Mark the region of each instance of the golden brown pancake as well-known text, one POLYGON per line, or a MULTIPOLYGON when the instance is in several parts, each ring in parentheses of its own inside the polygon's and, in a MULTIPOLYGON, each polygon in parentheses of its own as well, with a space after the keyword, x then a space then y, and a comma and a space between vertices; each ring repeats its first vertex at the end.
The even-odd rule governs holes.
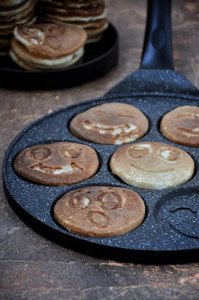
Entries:
POLYGON ((93 186, 91 187, 87 187, 66 193, 56 204, 54 208, 54 218, 64 227, 71 232, 80 235, 94 237, 108 237, 121 235, 133 230, 139 226, 143 222, 145 215, 145 206, 143 200, 138 194, 131 190, 123 188, 117 188, 102 186, 93 186))
POLYGON ((74 21, 66 22, 53 18, 44 16, 43 20, 48 23, 61 24, 68 24, 72 26, 74 26, 85 29, 85 30, 87 34, 87 43, 93 43, 99 41, 103 36, 103 32, 108 28, 109 24, 106 18, 99 20, 88 22, 82 22, 74 21), (97 25, 101 24, 100 25, 100 26, 97 25))
POLYGON ((84 45, 86 41, 87 37, 86 33, 83 29, 75 27, 63 25, 51 24, 35 24, 31 26, 24 26, 16 27, 14 31, 14 37, 12 41, 12 49, 10 52, 11 57, 17 64, 26 69, 34 70, 53 69, 61 68, 70 66, 78 62, 82 57, 84 53, 84 45))
POLYGON ((148 125, 148 120, 140 110, 133 106, 128 104, 120 103, 109 103, 96 106, 74 117, 70 124, 70 130, 73 134, 81 139, 100 144, 117 144, 117 145, 131 142, 136 140, 140 138, 147 133, 149 124, 148 125))
POLYGON ((110 164, 112 172, 121 178, 125 183, 136 187, 150 189, 162 189, 175 187, 187 182, 193 175, 195 165, 193 160, 188 153, 181 149, 167 144, 155 142, 141 142, 143 143, 138 143, 121 147, 114 153, 111 159, 110 164))
POLYGON ((164 116, 161 122, 161 130, 164 136, 171 141, 178 144, 194 147, 199 147, 199 107, 197 106, 181 106, 183 107, 178 107, 165 115, 164 116))
POLYGON ((81 48, 72 54, 60 58, 50 59, 39 58, 31 54, 27 51, 27 49, 14 39, 12 41, 12 50, 10 51, 10 55, 13 60, 19 65, 26 69, 35 70, 39 70, 56 69, 70 66, 76 63, 83 55, 83 48, 81 48))
POLYGON ((97 172, 99 165, 99 161, 96 152, 90 147, 82 144, 66 142, 51 143, 53 144, 36 145, 25 149, 20 152, 15 158, 13 167, 16 173, 21 176, 31 181, 41 184, 54 186, 69 185, 80 182, 86 180, 91 177, 97 172))
POLYGON ((79 48, 83 47, 86 41, 86 34, 84 30, 76 27, 68 26, 53 24, 35 24, 31 26, 22 26, 15 28, 14 33, 15 39, 20 42, 27 48, 30 53, 38 57, 43 58, 55 58, 65 56, 73 53, 79 49, 79 48))

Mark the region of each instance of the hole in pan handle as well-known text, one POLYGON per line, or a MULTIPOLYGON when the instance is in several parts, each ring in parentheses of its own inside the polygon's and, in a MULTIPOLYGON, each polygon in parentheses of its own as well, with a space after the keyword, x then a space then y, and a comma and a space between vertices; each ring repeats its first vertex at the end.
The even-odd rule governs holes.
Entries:
POLYGON ((141 62, 140 64, 140 68, 125 78, 114 87, 105 95, 106 99, 117 97, 128 97, 138 95, 144 95, 145 96, 153 93, 157 94, 158 93, 167 97, 169 92, 170 93, 180 96, 188 95, 199 96, 199 90, 188 80, 181 74, 174 70, 173 63, 172 41, 171 20, 171 12, 172 0, 148 0, 147 18, 146 25, 141 62))
POLYGON ((173 69, 172 41, 171 24, 171 0, 148 0, 147 18, 144 43, 142 56, 141 69, 173 69))

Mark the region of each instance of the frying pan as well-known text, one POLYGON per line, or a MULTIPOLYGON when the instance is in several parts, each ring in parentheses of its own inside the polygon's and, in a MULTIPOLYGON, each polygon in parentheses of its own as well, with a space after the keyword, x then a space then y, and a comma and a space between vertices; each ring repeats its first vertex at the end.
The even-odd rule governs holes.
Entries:
POLYGON ((162 190, 148 190, 129 186, 112 174, 109 166, 109 162, 112 155, 120 146, 114 145, 101 145, 83 141, 72 135, 69 130, 69 123, 74 116, 94 106, 109 102, 122 102, 133 105, 142 111, 149 118, 150 126, 149 133, 138 141, 155 141, 174 145, 163 136, 159 129, 160 120, 164 114, 179 106, 187 105, 198 106, 199 102, 199 92, 195 86, 180 74, 173 70, 171 34, 171 1, 157 0, 148 0, 148 14, 144 46, 142 60, 140 69, 135 72, 122 81, 103 97, 63 108, 41 118, 23 130, 13 141, 6 152, 3 165, 3 175, 5 191, 11 205, 25 222, 43 235, 69 248, 92 255, 110 258, 125 261, 133 261, 149 263, 154 262, 160 263, 192 261, 198 260, 199 248, 199 153, 198 148, 176 145, 190 154, 194 160, 196 167, 194 175, 189 182, 174 188, 162 190), (120 236, 108 238, 96 238, 82 237, 69 232, 57 224, 53 218, 52 211, 55 203, 66 192, 83 187, 101 185, 116 187, 122 187, 132 189, 140 195, 144 200, 147 212, 146 217, 142 225, 133 231, 120 236), (96 175, 88 180, 71 186, 53 187, 39 185, 21 178, 15 174, 12 167, 13 159, 20 150, 33 145, 53 142, 64 141, 79 142, 93 147, 97 152, 100 162, 100 168, 96 175))

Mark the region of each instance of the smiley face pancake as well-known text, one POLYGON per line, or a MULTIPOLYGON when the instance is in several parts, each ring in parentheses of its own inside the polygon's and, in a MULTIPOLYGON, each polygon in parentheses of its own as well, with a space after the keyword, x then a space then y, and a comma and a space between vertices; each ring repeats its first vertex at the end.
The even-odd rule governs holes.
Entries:
POLYGON ((148 120, 140 110, 133 106, 128 104, 120 103, 107 103, 92 108, 74 117, 70 124, 70 130, 73 134, 81 139, 100 144, 115 144, 117 145, 131 142, 136 140, 140 138, 145 135, 148 130, 148 120))
POLYGON ((111 158, 110 165, 113 173, 120 177, 125 182, 130 185, 137 187, 149 189, 162 189, 175 187, 188 181, 192 177, 194 170, 194 162, 188 153, 181 149, 167 144, 155 142, 143 142, 135 144, 123 146, 116 151, 111 158))
POLYGON ((91 147, 77 143, 63 142, 51 143, 53 144, 36 145, 25 149, 20 152, 16 157, 13 165, 15 172, 19 175, 39 184, 55 186, 69 185, 83 181, 93 176, 97 171, 99 165, 99 161, 96 153, 91 147))
POLYGON ((141 197, 136 193, 134 191, 123 188, 117 188, 97 186, 93 186, 80 189, 66 193, 55 205, 54 210, 54 218, 64 227, 70 232, 85 236, 96 237, 109 237, 123 234, 135 229, 143 222, 145 215, 145 205, 141 197))
POLYGON ((194 147, 199 147, 199 107, 195 106, 183 106, 175 109, 165 115, 164 116, 161 123, 161 130, 164 136, 173 142, 179 144, 194 147))
POLYGON ((17 64, 26 69, 31 70, 45 70, 63 68, 68 67, 78 62, 83 57, 84 51, 84 46, 86 42, 87 35, 84 29, 75 27, 58 24, 50 24, 45 23, 41 24, 27 25, 15 27, 13 34, 14 34, 13 40, 12 38, 10 56, 17 64))

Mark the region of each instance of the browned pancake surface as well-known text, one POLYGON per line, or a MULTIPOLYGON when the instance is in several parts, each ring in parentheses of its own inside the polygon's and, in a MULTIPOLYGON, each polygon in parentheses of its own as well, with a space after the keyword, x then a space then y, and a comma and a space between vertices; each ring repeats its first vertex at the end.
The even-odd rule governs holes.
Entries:
POLYGON ((70 129, 73 134, 82 139, 101 144, 121 144, 130 142, 138 139, 144 135, 148 130, 148 120, 141 111, 134 106, 122 103, 109 103, 94 107, 78 115, 71 121, 70 125, 70 129))
POLYGON ((161 130, 164 136, 173 142, 179 144, 194 147, 199 147, 199 107, 193 106, 183 106, 175 109, 165 115, 162 120, 161 125, 161 130))
POLYGON ((107 237, 120 235, 133 230, 141 224, 145 216, 145 206, 141 197, 136 193, 134 191, 123 188, 116 188, 100 186, 92 186, 69 192, 62 197, 56 204, 54 208, 54 217, 60 224, 70 231, 79 235, 94 237, 107 237))
POLYGON ((80 182, 85 180, 93 176, 97 171, 99 165, 99 161, 96 153, 91 147, 77 143, 63 142, 51 143, 53 144, 36 145, 25 149, 20 152, 16 157, 14 161, 14 169, 17 174, 30 180, 34 182, 39 183, 45 185, 52 185, 57 186, 64 185, 68 185, 80 182))
POLYGON ((41 58, 55 58, 65 56, 73 53, 79 49, 79 48, 83 47, 86 41, 87 36, 85 31, 81 28, 71 26, 67 26, 59 24, 48 24, 42 23, 44 24, 37 24, 26 26, 21 26, 17 28, 14 32, 15 38, 20 41, 23 45, 27 47, 28 51, 34 55, 41 58))

